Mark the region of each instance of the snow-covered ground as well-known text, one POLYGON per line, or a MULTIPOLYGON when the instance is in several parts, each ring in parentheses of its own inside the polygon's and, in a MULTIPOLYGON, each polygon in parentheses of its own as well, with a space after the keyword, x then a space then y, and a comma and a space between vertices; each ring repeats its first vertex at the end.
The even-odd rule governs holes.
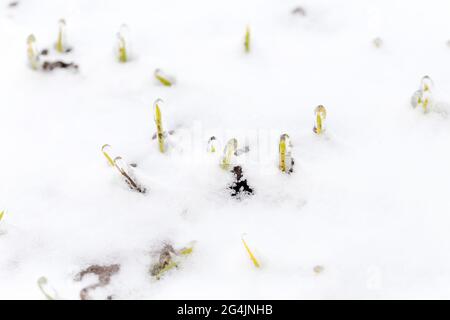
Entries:
POLYGON ((396 298, 450 298, 450 119, 441 112, 424 113, 410 106, 410 98, 425 74, 433 78, 435 103, 444 112, 450 100, 450 46, 450 1, 214 0, 91 1, 19 0, 17 7, 8 7, 9 0, 0 2, 0 211, 7 210, 0 224, 0 299, 20 298, 45 299, 35 282, 44 275, 61 299, 78 299, 80 290, 96 281, 94 276, 74 282, 75 274, 90 265, 120 264, 120 272, 111 277, 111 284, 91 292, 93 298, 142 299, 233 298, 273 299, 396 298), (34 32, 38 47, 53 50, 59 19, 66 18, 68 42, 74 49, 70 55, 51 55, 80 65, 79 73, 59 69, 49 73, 29 69, 26 58, 26 37, 34 32), (231 198, 226 189, 233 176, 218 166, 224 143, 234 136, 251 151, 237 158, 256 194, 241 201, 231 198), (150 277, 149 268, 156 261, 155 251, 166 241, 180 249, 194 241, 194 250, 178 267, 157 280, 150 277), (116 170, 109 167, 99 148, 106 143, 129 163, 137 163, 136 176, 149 190, 145 195, 130 190, 116 170), (152 137, 155 131, 152 106, 157 97, 163 99, 162 115, 166 130, 175 129, 168 152, 162 155, 152 137), (292 176, 278 171, 278 140, 282 133, 290 134, 296 165, 292 176), (123 22, 129 26, 133 52, 130 63, 118 63, 114 51, 116 33, 123 22), (314 108, 321 103, 328 109, 326 136, 313 134, 314 108), (177 83, 169 88, 157 83, 152 74, 157 67, 176 77, 177 83), (240 239, 243 234, 262 267, 255 269, 240 239), (206 153, 207 139, 214 134, 221 143, 218 154, 206 153), (243 40, 247 24, 251 30, 251 53, 244 53, 243 40), (290 13, 298 6, 303 6, 307 16, 290 13), (380 49, 372 45, 375 37, 383 39, 380 49), (320 275, 313 271, 316 266, 324 267, 320 275))

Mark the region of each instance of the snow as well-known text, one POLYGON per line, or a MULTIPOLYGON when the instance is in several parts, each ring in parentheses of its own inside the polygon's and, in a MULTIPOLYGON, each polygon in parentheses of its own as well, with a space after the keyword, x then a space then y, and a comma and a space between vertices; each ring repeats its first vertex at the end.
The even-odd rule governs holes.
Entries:
POLYGON ((0 299, 44 299, 36 281, 44 275, 61 299, 78 299, 80 290, 95 281, 95 276, 76 283, 74 275, 91 264, 121 264, 121 269, 108 286, 92 291, 92 298, 143 299, 249 298, 253 299, 450 298, 450 218, 449 119, 441 112, 425 113, 410 106, 410 97, 419 87, 422 76, 429 75, 434 83, 433 97, 440 111, 450 111, 448 58, 449 3, 442 1, 417 1, 245 0, 209 1, 205 0, 95 1, 19 0, 18 7, 8 8, 9 1, 0 2, 0 153, 0 210, 7 210, 0 224, 0 299), (59 69, 49 73, 31 71, 26 62, 26 37, 34 32, 39 49, 53 47, 60 17, 66 19, 68 42, 75 50, 66 56, 52 55, 79 64, 79 73, 59 69), (256 194, 239 202, 231 198, 225 189, 233 177, 218 166, 224 143, 235 136, 241 147, 248 145, 251 151, 237 158, 256 194), (179 269, 171 271, 157 282, 147 272, 157 258, 153 253, 165 241, 180 249, 195 240, 194 253, 184 259, 179 269), (108 165, 99 148, 106 143, 129 163, 137 163, 136 178, 149 189, 145 195, 130 190, 117 172, 108 165), (158 98, 164 99, 162 113, 165 130, 175 129, 168 152, 162 155, 152 137, 155 132, 152 103, 158 98), (279 136, 288 132, 296 161, 293 175, 284 175, 277 169, 279 136), (124 22, 128 25, 132 43, 131 62, 118 64, 114 51, 117 31, 124 22), (316 136, 313 132, 315 107, 321 103, 327 108, 326 136, 316 136), (152 75, 157 67, 176 78, 174 87, 163 87, 152 75), (242 234, 262 266, 255 269, 241 241, 242 234), (220 143, 218 154, 206 153, 207 141, 214 134, 220 143), (251 31, 251 53, 244 54, 243 41, 247 24, 251 31), (306 17, 290 13, 299 5, 305 9, 306 17), (380 49, 372 44, 377 36, 383 40, 380 49), (312 270, 319 265, 325 268, 319 275, 312 270))

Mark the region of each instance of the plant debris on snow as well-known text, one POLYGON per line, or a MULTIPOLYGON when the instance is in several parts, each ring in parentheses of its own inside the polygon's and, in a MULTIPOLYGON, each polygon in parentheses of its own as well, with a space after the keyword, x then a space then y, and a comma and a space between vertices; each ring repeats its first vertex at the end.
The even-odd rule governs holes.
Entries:
MULTIPOLYGON (((111 265, 102 266, 100 265, 92 265, 78 273, 75 278, 75 281, 82 281, 85 276, 91 274, 98 276, 98 282, 85 288, 80 291, 80 296, 81 300, 90 300, 89 292, 98 288, 107 286, 110 282, 113 275, 117 274, 120 270, 120 264, 113 264, 111 265)), ((108 296, 108 300, 112 299, 112 296, 108 296)))

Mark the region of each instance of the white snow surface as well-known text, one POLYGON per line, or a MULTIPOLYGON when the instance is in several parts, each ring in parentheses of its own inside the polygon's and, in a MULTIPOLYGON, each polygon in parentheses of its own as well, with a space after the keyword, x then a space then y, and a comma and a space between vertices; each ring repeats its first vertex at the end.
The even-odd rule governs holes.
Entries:
POLYGON ((79 299, 80 289, 95 282, 95 276, 76 283, 74 275, 91 264, 121 264, 121 269, 108 286, 92 291, 92 297, 100 300, 111 294, 117 299, 343 299, 450 298, 450 122, 444 113, 425 113, 410 106, 410 96, 419 88, 421 76, 428 75, 434 80, 434 97, 445 110, 450 99, 450 49, 446 44, 450 36, 450 1, 215 0, 90 1, 86 0, 19 0, 18 7, 8 8, 9 1, 0 2, 0 210, 7 210, 0 224, 0 299, 45 299, 35 282, 44 275, 61 299, 79 299), (68 43, 75 49, 68 55, 51 55, 80 65, 79 73, 59 69, 50 73, 31 71, 26 62, 26 37, 34 32, 38 47, 53 50, 59 19, 66 18, 68 43), (224 143, 234 136, 251 151, 236 158, 256 194, 241 201, 231 198, 226 189, 233 176, 218 166, 224 143), (167 241, 180 248, 195 240, 194 253, 157 282, 147 272, 156 259, 154 251, 167 241), (145 195, 130 190, 117 172, 108 165, 99 148, 106 143, 129 163, 137 163, 136 176, 149 190, 145 195), (152 104, 158 98, 165 100, 162 109, 165 130, 175 129, 168 152, 162 155, 152 137, 155 131, 152 104), (278 170, 278 139, 283 132, 291 135, 296 172, 288 176, 278 170), (132 43, 132 61, 118 64, 114 51, 116 33, 122 23, 128 24, 132 43), (327 108, 326 136, 313 134, 314 108, 321 103, 327 108), (157 83, 152 74, 156 67, 177 78, 177 83, 169 88, 157 83), (221 143, 218 154, 206 153, 207 139, 214 134, 221 143), (241 241, 242 234, 262 266, 255 269, 241 241), (244 53, 243 40, 247 24, 251 30, 251 53, 244 53), (306 17, 290 13, 297 5, 305 9, 306 17), (373 46, 375 36, 384 40, 380 49, 373 46), (318 264, 325 268, 319 275, 312 270, 318 264))

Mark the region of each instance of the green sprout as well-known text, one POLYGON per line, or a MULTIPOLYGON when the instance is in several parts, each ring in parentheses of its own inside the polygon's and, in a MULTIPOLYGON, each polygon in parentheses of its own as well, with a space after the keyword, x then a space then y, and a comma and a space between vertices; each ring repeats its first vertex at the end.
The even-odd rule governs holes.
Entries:
POLYGON ((229 169, 232 163, 233 157, 234 157, 237 150, 238 144, 237 140, 234 137, 227 142, 227 144, 224 149, 223 156, 221 160, 220 165, 222 169, 227 170, 229 169))
POLYGON ((161 153, 165 153, 165 143, 164 139, 165 139, 164 131, 162 125, 162 116, 160 108, 160 105, 163 101, 161 99, 157 99, 154 103, 154 111, 155 113, 154 118, 157 130, 157 134, 159 149, 161 153))
POLYGON ((34 35, 30 34, 27 38, 27 53, 28 59, 30 66, 33 70, 37 70, 39 67, 39 55, 36 48, 36 39, 34 35))
POLYGON ((53 295, 49 294, 45 288, 46 287, 48 286, 48 281, 46 277, 44 276, 43 276, 38 279, 37 284, 40 290, 47 300, 56 300, 56 293, 55 291, 53 295))
POLYGON ((411 98, 411 103, 414 108, 418 107, 416 106, 420 106, 423 108, 423 112, 425 113, 429 112, 432 107, 432 93, 433 83, 430 77, 428 76, 424 76, 421 81, 420 89, 416 91, 411 98))
POLYGON ((55 45, 56 50, 60 53, 62 53, 66 52, 65 43, 65 29, 66 23, 64 19, 60 19, 59 22, 59 29, 58 34, 57 41, 55 45))
POLYGON ((159 253, 160 255, 158 261, 149 269, 150 273, 156 280, 160 280, 164 274, 173 269, 179 267, 179 265, 183 259, 181 258, 191 255, 193 251, 193 244, 187 247, 182 248, 176 251, 171 244, 165 244, 159 253))
POLYGON ((245 36, 244 44, 245 52, 248 53, 250 52, 250 30, 249 26, 247 26, 245 36))
POLYGON ((173 85, 174 81, 171 77, 164 74, 160 69, 156 69, 154 73, 155 78, 162 84, 165 86, 169 86, 169 87, 173 85))
POLYGON ((118 34, 117 32, 118 46, 118 56, 119 62, 124 63, 128 61, 129 59, 128 54, 128 50, 127 45, 128 47, 128 29, 127 25, 123 24, 120 28, 118 34))
POLYGON ((260 268, 260 263, 255 256, 249 247, 247 243, 244 239, 244 235, 242 235, 241 239, 243 243, 244 247, 246 250, 249 256, 249 257, 253 264, 256 268, 260 268))

